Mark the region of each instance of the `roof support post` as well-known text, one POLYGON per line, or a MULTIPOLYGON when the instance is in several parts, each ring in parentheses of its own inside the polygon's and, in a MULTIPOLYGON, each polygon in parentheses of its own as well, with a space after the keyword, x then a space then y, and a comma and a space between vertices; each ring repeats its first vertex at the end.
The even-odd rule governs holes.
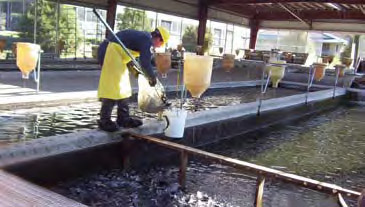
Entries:
POLYGON ((260 21, 257 19, 250 19, 250 39, 249 48, 251 49, 255 49, 256 45, 257 38, 258 34, 260 21))
MULTIPOLYGON (((110 27, 114 30, 116 16, 117 6, 117 0, 108 0, 107 16, 107 20, 106 20, 110 27)), ((108 30, 106 30, 106 37, 108 38, 110 35, 108 30)))
MULTIPOLYGON (((353 65, 355 68, 356 64, 357 59, 358 61, 359 54, 360 50, 359 52, 360 44, 360 35, 355 35, 354 39, 355 47, 355 51, 353 65)), ((356 71, 356 68, 355 69, 356 71)))
POLYGON ((204 45, 206 28, 206 25, 208 17, 208 5, 206 0, 200 0, 199 3, 199 15, 198 13, 199 19, 198 34, 197 45, 202 46, 204 45))

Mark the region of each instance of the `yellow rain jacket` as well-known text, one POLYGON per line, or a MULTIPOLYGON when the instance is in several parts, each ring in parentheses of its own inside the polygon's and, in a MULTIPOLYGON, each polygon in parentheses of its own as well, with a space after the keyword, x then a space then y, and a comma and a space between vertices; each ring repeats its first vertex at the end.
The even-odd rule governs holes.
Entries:
MULTIPOLYGON (((129 75, 129 71, 126 64, 131 61, 131 58, 127 55, 119 44, 112 42, 110 42, 107 47, 103 65, 100 78, 98 90, 98 98, 105 98, 115 100, 123 99, 128 98, 132 95, 132 90, 129 75)), ((138 57, 140 53, 132 50, 130 52, 134 57, 138 57)))

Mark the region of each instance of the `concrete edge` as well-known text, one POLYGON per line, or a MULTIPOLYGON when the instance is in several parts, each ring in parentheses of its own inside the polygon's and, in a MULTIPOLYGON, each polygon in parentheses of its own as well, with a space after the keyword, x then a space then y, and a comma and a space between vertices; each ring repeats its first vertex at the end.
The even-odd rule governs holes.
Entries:
MULTIPOLYGON (((281 81, 281 84, 287 85, 285 84, 292 85, 303 86, 307 87, 308 84, 307 83, 303 83, 291 81, 281 81)), ((333 88, 333 86, 323 85, 316 84, 312 84, 312 87, 316 88, 327 89, 333 88)))
MULTIPOLYGON (((225 120, 235 118, 252 114, 256 114, 258 110, 258 102, 253 102, 249 103, 241 104, 233 106, 228 106, 215 109, 213 114, 212 112, 213 110, 209 111, 198 112, 189 116, 189 123, 187 123, 187 127, 189 127, 206 124, 212 122, 225 120)), ((284 97, 265 100, 262 101, 262 106, 261 111, 263 112, 297 105, 301 104, 305 104, 305 100, 306 94, 298 94, 296 95, 288 96, 284 97)), ((308 103, 313 102, 329 99, 333 98, 333 90, 331 89, 320 91, 310 92, 308 98, 308 103)), ((337 88, 335 97, 342 96, 346 94, 346 89, 341 88, 337 88)))

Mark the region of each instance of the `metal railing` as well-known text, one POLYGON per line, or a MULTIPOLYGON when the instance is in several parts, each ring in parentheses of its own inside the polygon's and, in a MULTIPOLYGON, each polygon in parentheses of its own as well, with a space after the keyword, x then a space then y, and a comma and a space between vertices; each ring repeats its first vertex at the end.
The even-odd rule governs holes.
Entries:
MULTIPOLYGON (((212 153, 187 146, 149 136, 141 135, 133 133, 127 133, 123 135, 125 137, 124 142, 126 149, 130 149, 131 138, 140 140, 155 144, 180 152, 180 164, 179 183, 183 189, 186 185, 186 173, 188 162, 188 155, 193 155, 214 161, 218 163, 230 166, 235 168, 253 173, 257 175, 256 193, 256 197, 254 202, 256 207, 262 207, 263 203, 263 196, 265 180, 267 178, 280 180, 303 187, 326 193, 337 197, 339 204, 343 207, 347 206, 343 198, 343 195, 353 199, 359 199, 362 193, 352 190, 346 189, 336 185, 322 182, 308 178, 265 167, 251 163, 212 153)), ((124 161, 124 167, 127 168, 130 162, 128 154, 125 154, 124 161)))
POLYGON ((340 72, 340 68, 336 67, 335 70, 335 79, 333 93, 333 97, 332 98, 334 99, 336 95, 336 91, 337 85, 339 78, 340 72))
POLYGON ((268 87, 268 85, 270 81, 271 75, 271 71, 270 69, 266 75, 266 68, 268 64, 266 64, 264 68, 263 68, 261 80, 261 87, 258 104, 257 115, 260 115, 261 111, 262 103, 263 99, 268 87), (265 83, 265 76, 268 76, 266 77, 267 79, 265 83))
MULTIPOLYGON (((268 66, 286 67, 290 64, 271 63, 267 63, 262 61, 265 65, 262 72, 261 81, 261 89, 260 94, 258 100, 258 104, 257 115, 260 115, 264 96, 267 91, 268 85, 270 82, 271 75, 271 71, 266 72, 265 68, 268 66), (265 78, 266 76, 267 80, 265 82, 265 78)), ((316 71, 316 67, 312 65, 309 68, 308 72, 308 76, 307 87, 305 95, 305 104, 308 104, 308 101, 310 90, 313 85, 313 83, 316 71)), ((336 96, 336 90, 340 75, 340 69, 336 67, 335 72, 335 79, 333 89, 333 94, 332 98, 334 99, 336 96)))
POLYGON ((354 68, 354 75, 356 75, 358 69, 362 61, 365 61, 365 58, 363 57, 358 57, 355 63, 354 68))
POLYGON ((308 104, 308 100, 310 89, 311 88, 313 84, 314 78, 316 72, 316 68, 312 66, 309 67, 308 76, 308 80, 307 89, 305 101, 305 104, 308 104))

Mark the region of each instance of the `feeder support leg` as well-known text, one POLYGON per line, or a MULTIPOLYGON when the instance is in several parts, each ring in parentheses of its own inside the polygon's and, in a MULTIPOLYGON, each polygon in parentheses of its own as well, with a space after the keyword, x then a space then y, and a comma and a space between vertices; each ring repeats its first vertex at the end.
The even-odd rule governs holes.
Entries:
POLYGON ((335 80, 333 92, 333 100, 335 98, 336 94, 336 89, 339 77, 340 69, 338 68, 335 69, 336 76, 334 77, 336 77, 335 80))
POLYGON ((184 151, 182 151, 180 157, 181 155, 180 159, 181 159, 180 167, 179 182, 180 186, 184 189, 186 186, 186 173, 188 161, 188 154, 184 151))
POLYGON ((255 197, 255 201, 254 206, 257 207, 263 207, 263 196, 264 188, 265 178, 261 176, 260 175, 257 179, 256 190, 255 197))
POLYGON ((341 207, 348 207, 348 206, 345 201, 341 194, 339 193, 337 194, 338 200, 338 202, 341 207))
POLYGON ((206 29, 206 25, 208 18, 208 2, 205 0, 200 0, 199 3, 199 11, 198 15, 199 19, 197 42, 197 45, 203 46, 204 45, 206 29))
POLYGON ((123 134, 122 137, 123 137, 122 146, 122 160, 123 170, 126 170, 130 169, 130 156, 132 149, 133 146, 132 141, 129 134, 123 134))

